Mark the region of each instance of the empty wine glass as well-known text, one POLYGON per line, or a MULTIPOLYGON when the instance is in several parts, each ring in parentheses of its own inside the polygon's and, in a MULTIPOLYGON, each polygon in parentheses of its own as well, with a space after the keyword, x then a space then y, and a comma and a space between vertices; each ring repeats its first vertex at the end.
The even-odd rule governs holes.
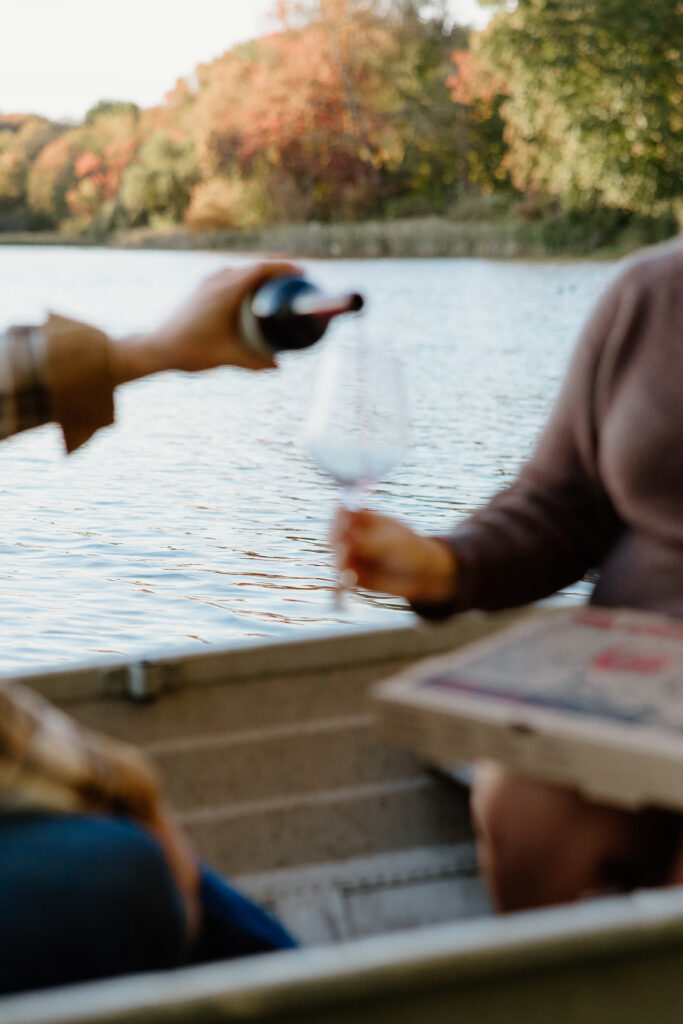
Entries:
MULTIPOLYGON (((384 477, 403 457, 406 445, 407 425, 406 408, 399 359, 389 351, 368 344, 359 327, 355 335, 339 336, 329 340, 321 351, 314 392, 305 432, 306 448, 313 461, 342 487, 342 505, 353 510, 360 508, 363 492, 384 477)), ((341 606, 343 590, 355 583, 355 573, 342 573, 336 592, 336 605, 341 606)))

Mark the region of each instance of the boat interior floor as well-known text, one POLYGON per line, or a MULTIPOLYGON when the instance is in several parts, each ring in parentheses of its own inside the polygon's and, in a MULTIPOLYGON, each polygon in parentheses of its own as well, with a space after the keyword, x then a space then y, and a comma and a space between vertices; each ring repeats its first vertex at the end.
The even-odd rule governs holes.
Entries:
POLYGON ((491 912, 484 885, 477 874, 473 843, 463 842, 457 844, 415 848, 311 866, 296 867, 237 879, 238 884, 256 900, 267 907, 307 946, 339 942, 480 916, 491 912))

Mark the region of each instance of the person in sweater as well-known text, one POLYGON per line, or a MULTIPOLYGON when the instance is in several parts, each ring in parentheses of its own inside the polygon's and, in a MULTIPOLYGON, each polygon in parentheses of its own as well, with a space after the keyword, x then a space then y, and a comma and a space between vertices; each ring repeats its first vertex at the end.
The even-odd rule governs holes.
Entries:
MULTIPOLYGON (((139 750, 87 730, 28 689, 6 680, 0 687, 0 971, 0 994, 9 992, 294 946, 294 941, 277 922, 202 866, 169 812, 155 768, 139 750)), ((273 262, 215 274, 165 323, 152 333, 116 340, 87 324, 51 314, 42 326, 12 326, 0 335, 0 438, 54 419, 62 427, 67 452, 72 452, 114 419, 114 390, 121 384, 164 370, 201 371, 227 364, 255 371, 275 366, 271 360, 253 355, 240 345, 236 324, 242 299, 271 276, 296 271, 289 264, 273 262)))
MULTIPOLYGON (((683 245, 679 238, 632 259, 598 302, 581 336, 556 405, 529 461, 523 466, 516 480, 446 537, 423 536, 395 519, 364 510, 339 514, 333 534, 340 570, 354 574, 360 586, 404 597, 426 618, 443 618, 470 609, 497 610, 537 601, 582 578, 589 568, 600 569, 591 602, 602 606, 628 606, 683 617, 683 245)), ((582 894, 683 880, 681 816, 656 810, 633 814, 588 802, 572 791, 524 778, 492 762, 476 766, 471 801, 480 864, 496 906, 503 911, 573 900, 582 894)))

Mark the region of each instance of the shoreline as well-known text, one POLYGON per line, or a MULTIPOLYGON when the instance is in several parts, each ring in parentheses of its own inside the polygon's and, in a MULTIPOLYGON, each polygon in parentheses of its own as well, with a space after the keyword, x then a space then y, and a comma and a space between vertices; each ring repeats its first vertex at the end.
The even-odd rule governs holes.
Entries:
POLYGON ((567 224, 551 220, 525 221, 520 219, 455 221, 444 218, 431 217, 410 220, 285 224, 250 230, 227 230, 192 233, 182 227, 163 231, 150 228, 131 229, 106 237, 91 235, 70 236, 56 232, 0 232, 0 246, 55 246, 188 251, 230 251, 253 255, 308 258, 352 258, 357 259, 408 258, 486 258, 490 259, 587 258, 617 258, 645 245, 665 239, 675 233, 656 222, 630 225, 612 233, 601 231, 588 220, 567 224))

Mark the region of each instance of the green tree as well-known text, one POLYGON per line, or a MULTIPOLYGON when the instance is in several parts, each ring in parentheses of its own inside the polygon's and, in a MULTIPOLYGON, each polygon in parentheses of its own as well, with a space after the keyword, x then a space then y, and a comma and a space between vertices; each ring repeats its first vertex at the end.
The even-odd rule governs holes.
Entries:
POLYGON ((681 195, 681 173, 683 166, 683 66, 680 59, 683 40, 683 8, 679 0, 650 0, 642 4, 627 0, 519 0, 511 12, 501 1, 493 4, 500 9, 474 44, 481 59, 506 81, 510 94, 500 110, 506 122, 507 164, 515 185, 522 190, 547 190, 575 208, 597 203, 648 214, 664 211, 681 195))
POLYGON ((28 177, 28 200, 34 214, 47 219, 50 226, 76 232, 96 230, 104 235, 117 221, 119 187, 126 168, 134 157, 139 143, 137 117, 128 112, 101 112, 95 121, 68 130, 45 146, 31 165, 28 177))
POLYGON ((114 115, 128 115, 137 120, 140 113, 140 109, 136 104, 132 102, 105 100, 101 100, 87 111, 85 118, 85 123, 92 126, 99 118, 114 115))
POLYGON ((119 196, 121 204, 131 224, 145 224, 156 218, 167 218, 179 223, 189 203, 192 189, 199 179, 194 147, 191 141, 182 139, 176 140, 164 131, 158 131, 140 147, 136 158, 127 168, 123 175, 119 196))
POLYGON ((385 114, 400 142, 402 157, 398 165, 389 169, 385 189, 396 198, 392 207, 397 210, 408 208, 413 204, 418 212, 440 212, 456 200, 466 175, 467 128, 464 113, 454 105, 450 92, 451 58, 453 50, 467 45, 467 30, 450 23, 445 3, 424 4, 413 0, 399 0, 387 6, 385 17, 391 27, 395 46, 387 58, 384 73, 392 82, 394 94, 390 99, 385 114))
POLYGON ((466 159, 469 179, 485 193, 502 192, 507 193, 511 191, 509 175, 505 167, 505 156, 507 148, 504 138, 504 122, 500 111, 509 91, 500 74, 492 74, 490 68, 485 68, 476 52, 471 49, 454 51, 452 55, 453 71, 448 80, 453 101, 464 108, 467 126, 466 159))
POLYGON ((29 207, 35 216, 43 219, 46 224, 55 228, 70 215, 66 194, 76 185, 75 163, 80 150, 78 142, 78 129, 65 133, 47 144, 40 152, 30 168, 27 183, 27 195, 29 207))
POLYGON ((45 146, 57 137, 63 129, 41 117, 29 115, 0 118, 0 230, 27 230, 47 226, 49 221, 31 212, 28 200, 28 179, 31 163, 45 146))

